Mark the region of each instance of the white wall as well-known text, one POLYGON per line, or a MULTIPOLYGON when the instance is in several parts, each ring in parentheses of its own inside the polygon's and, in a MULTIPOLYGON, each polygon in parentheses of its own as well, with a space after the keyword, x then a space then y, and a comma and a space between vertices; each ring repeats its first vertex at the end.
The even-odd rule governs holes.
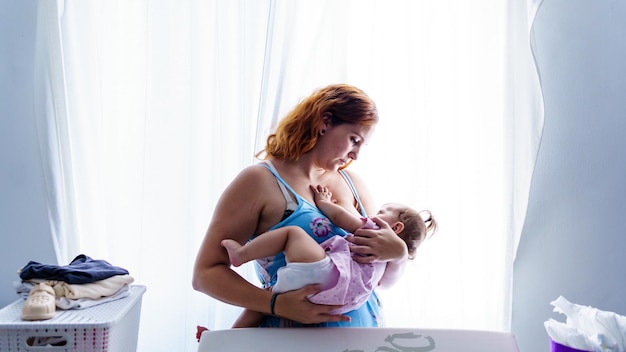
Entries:
POLYGON ((610 0, 545 0, 536 18, 537 59, 542 79, 545 103, 545 128, 531 190, 528 212, 514 269, 513 329, 522 352, 536 352, 549 351, 548 338, 542 323, 551 317, 564 321, 564 315, 553 313, 549 303, 560 295, 575 303, 626 314, 626 155, 626 2, 610 0))
POLYGON ((32 105, 33 97, 33 63, 36 23, 36 0, 0 0, 0 7, 0 239, 0 307, 18 299, 12 283, 19 279, 16 271, 31 260, 47 263, 56 263, 48 222, 46 206, 43 189, 42 167, 39 156, 32 105))

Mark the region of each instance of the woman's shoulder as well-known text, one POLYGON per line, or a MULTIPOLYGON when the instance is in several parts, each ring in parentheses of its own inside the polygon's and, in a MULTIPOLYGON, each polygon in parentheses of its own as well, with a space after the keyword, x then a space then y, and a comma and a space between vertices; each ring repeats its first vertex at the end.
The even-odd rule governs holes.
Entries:
POLYGON ((233 191, 240 194, 246 194, 250 196, 247 192, 255 193, 256 192, 263 192, 263 188, 275 180, 272 174, 263 166, 257 164, 244 167, 232 180, 228 188, 233 191))
POLYGON ((351 182, 354 187, 356 194, 355 196, 358 196, 362 203, 366 214, 372 214, 376 211, 376 206, 374 201, 373 196, 370 191, 364 180, 358 173, 353 170, 342 170, 348 177, 349 182, 351 182))
POLYGON ((346 174, 353 182, 355 181, 362 182, 362 180, 359 174, 353 170, 345 169, 343 169, 339 172, 342 172, 346 174))
POLYGON ((344 178, 347 178, 347 181, 353 184, 357 191, 360 193, 361 189, 367 190, 367 188, 363 179, 359 174, 353 170, 350 170, 344 169, 340 171, 345 174, 344 178))
POLYGON ((266 167, 259 163, 259 164, 250 165, 242 169, 237 176, 238 179, 242 179, 248 181, 261 181, 264 179, 270 179, 273 177, 270 171, 266 167))

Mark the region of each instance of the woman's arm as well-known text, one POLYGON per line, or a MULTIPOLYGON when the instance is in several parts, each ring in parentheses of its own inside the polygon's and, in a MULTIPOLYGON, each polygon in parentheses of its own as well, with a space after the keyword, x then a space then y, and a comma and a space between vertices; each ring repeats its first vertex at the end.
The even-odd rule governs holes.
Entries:
MULTIPOLYGON (((230 238, 243 244, 255 233, 261 233, 279 221, 285 209, 285 202, 273 176, 261 166, 251 166, 242 171, 224 191, 217 204, 211 221, 197 255, 193 271, 192 285, 194 289, 226 303, 242 307, 266 314, 271 314, 270 304, 272 293, 250 283, 232 270, 226 251, 220 244, 223 239, 230 238)), ((350 319, 347 317, 327 314, 336 306, 317 305, 310 303, 306 297, 319 291, 319 285, 310 285, 301 289, 284 293, 277 297, 275 303, 275 313, 285 318, 305 323, 345 321, 350 319)))
POLYGON ((216 206, 209 226, 197 255, 193 273, 192 285, 194 289, 207 294, 226 303, 241 306, 261 312, 269 312, 263 301, 270 301, 271 293, 252 285, 231 269, 227 253, 220 243, 222 239, 230 238, 244 244, 255 232, 263 209, 259 193, 255 188, 259 181, 254 178, 261 171, 251 167, 241 172, 224 191, 216 206))

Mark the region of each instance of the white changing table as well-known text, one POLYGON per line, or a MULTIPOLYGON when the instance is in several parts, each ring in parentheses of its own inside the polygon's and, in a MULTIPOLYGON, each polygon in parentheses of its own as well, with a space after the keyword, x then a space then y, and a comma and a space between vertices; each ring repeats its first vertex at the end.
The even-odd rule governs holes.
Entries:
POLYGON ((436 329, 400 328, 248 328, 212 331, 203 331, 199 346, 198 352, 239 351, 272 352, 280 351, 317 352, 372 352, 376 351, 395 352, 519 352, 514 336, 510 333, 500 332, 436 329))

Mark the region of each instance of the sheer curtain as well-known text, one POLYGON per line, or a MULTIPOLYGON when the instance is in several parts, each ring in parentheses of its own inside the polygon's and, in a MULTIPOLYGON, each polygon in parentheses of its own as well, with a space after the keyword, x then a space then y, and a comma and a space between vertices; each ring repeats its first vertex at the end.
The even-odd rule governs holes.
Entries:
MULTIPOLYGON (((313 89, 330 83, 347 82, 363 88, 377 103, 382 118, 374 138, 353 167, 363 175, 379 202, 397 201, 432 210, 441 227, 437 235, 425 243, 397 286, 383 293, 388 325, 508 330, 511 270, 542 125, 540 94, 529 44, 530 26, 539 2, 464 1, 201 1, 137 0, 129 1, 40 1, 36 76, 40 89, 35 96, 40 146, 48 161, 46 176, 50 214, 59 264, 65 264, 80 252, 126 267, 140 284, 146 285, 138 350, 196 350, 195 327, 227 328, 240 309, 222 304, 191 290, 191 271, 197 250, 220 192, 241 168, 251 164, 276 120, 313 89)), ((239 272, 254 281, 250 266, 239 272)))

